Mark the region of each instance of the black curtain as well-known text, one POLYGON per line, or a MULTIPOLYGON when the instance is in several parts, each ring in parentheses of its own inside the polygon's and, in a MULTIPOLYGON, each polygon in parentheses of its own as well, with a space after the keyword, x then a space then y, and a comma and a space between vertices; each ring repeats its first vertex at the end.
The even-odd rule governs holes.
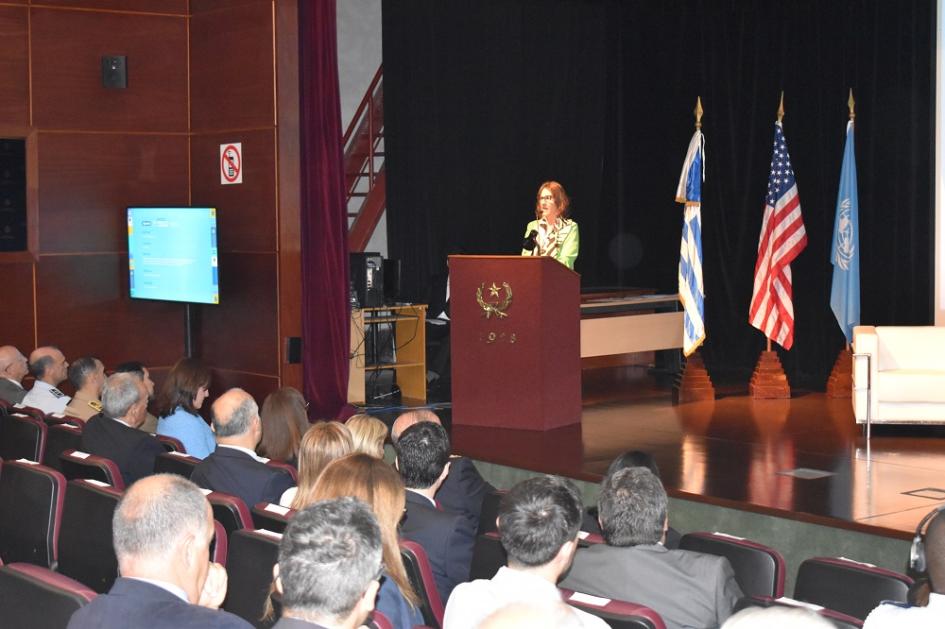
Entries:
POLYGON ((873 324, 926 324, 931 321, 933 247, 934 3, 865 1, 760 3, 752 1, 550 1, 538 2, 437 0, 404 2, 384 2, 385 119, 388 178, 388 226, 391 255, 404 260, 405 286, 413 298, 422 300, 429 275, 443 269, 448 252, 516 253, 525 223, 532 218, 536 188, 545 179, 561 180, 571 195, 583 238, 577 266, 584 287, 639 286, 675 293, 682 209, 672 198, 692 127, 696 95, 703 97, 707 158, 702 210, 707 339, 703 353, 714 379, 745 383, 765 340, 746 323, 779 93, 785 90, 785 131, 795 171, 809 243, 794 265, 795 346, 780 355, 794 387, 820 389, 844 340, 828 306, 832 272, 829 257, 850 87, 854 88, 861 230, 862 322, 873 324))

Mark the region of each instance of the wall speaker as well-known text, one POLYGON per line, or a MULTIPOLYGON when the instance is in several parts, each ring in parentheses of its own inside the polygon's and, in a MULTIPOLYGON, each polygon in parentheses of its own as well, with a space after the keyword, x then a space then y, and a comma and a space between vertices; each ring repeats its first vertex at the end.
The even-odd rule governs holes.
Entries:
POLYGON ((101 58, 102 80, 102 84, 104 88, 117 89, 123 89, 127 88, 127 56, 104 56, 101 58))

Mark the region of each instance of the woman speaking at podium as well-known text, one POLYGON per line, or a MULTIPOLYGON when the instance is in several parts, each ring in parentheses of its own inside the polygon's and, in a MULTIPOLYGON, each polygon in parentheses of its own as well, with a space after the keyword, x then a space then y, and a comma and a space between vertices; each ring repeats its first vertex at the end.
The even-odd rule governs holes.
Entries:
POLYGON ((579 235, 578 224, 570 218, 570 200, 560 183, 553 181, 547 181, 540 186, 537 196, 535 215, 536 219, 527 224, 522 252, 522 256, 547 256, 552 257, 572 270, 579 251, 579 235))

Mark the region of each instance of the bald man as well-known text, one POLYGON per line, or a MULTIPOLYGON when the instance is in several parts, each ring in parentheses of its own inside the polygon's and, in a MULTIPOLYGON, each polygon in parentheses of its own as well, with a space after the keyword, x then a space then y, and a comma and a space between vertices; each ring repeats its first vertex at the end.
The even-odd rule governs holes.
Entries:
MULTIPOLYGON (((436 500, 445 511, 463 516, 475 532, 478 528, 482 503, 484 497, 496 489, 484 480, 470 458, 453 455, 450 459, 450 472, 436 493, 436 500)), ((433 412, 427 409, 416 409, 401 414, 394 422, 391 432, 392 442, 396 443, 403 431, 415 424, 426 421, 441 424, 439 417, 433 412)))
POLYGON ((177 475, 162 474, 145 478, 130 487, 119 502, 112 520, 113 543, 121 574, 107 594, 99 595, 89 604, 73 614, 67 629, 122 628, 188 629, 193 628, 249 629, 251 625, 237 616, 218 609, 226 596, 227 574, 222 565, 208 562, 209 548, 214 532, 211 507, 195 484, 177 475))
POLYGON ((246 391, 234 387, 221 395, 211 406, 212 429, 217 443, 217 449, 204 459, 192 472, 191 480, 204 488, 240 497, 250 509, 259 502, 278 503, 281 494, 294 485, 292 478, 282 470, 268 467, 265 459, 256 455, 255 450, 262 436, 262 428, 257 404, 246 391))
POLYGON ((29 369, 35 380, 33 387, 24 397, 22 404, 42 410, 45 414, 63 413, 71 398, 63 393, 56 387, 67 378, 67 371, 69 364, 60 350, 53 346, 45 346, 35 349, 29 356, 29 369))
POLYGON ((0 398, 14 404, 21 404, 27 392, 22 385, 22 380, 28 372, 27 360, 17 348, 10 345, 0 347, 0 398))

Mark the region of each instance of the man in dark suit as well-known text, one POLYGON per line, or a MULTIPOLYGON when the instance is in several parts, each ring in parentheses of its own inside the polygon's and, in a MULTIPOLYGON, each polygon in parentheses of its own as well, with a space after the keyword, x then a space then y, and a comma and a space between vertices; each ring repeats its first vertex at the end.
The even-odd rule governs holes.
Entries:
MULTIPOLYGON (((448 512, 463 515, 474 532, 478 529, 482 504, 484 497, 496 490, 493 486, 483 479, 470 458, 458 456, 450 456, 450 473, 437 492, 435 498, 442 509, 448 512)), ((440 424, 438 416, 430 410, 422 409, 404 412, 394 422, 391 432, 392 442, 396 445, 401 433, 410 426, 422 421, 428 421, 440 424)))
POLYGON ((0 398, 14 404, 22 403, 26 391, 22 385, 22 380, 28 372, 28 364, 26 358, 16 347, 8 345, 0 347, 0 398))
POLYGON ((136 429, 144 420, 147 410, 148 396, 143 384, 131 374, 122 373, 112 375, 107 379, 102 392, 102 412, 88 421, 82 433, 81 448, 86 452, 110 459, 116 463, 127 486, 144 477, 153 473, 155 458, 165 450, 156 438, 136 429))
POLYGON ((597 544, 577 551, 571 570, 561 587, 596 596, 625 600, 650 607, 660 614, 668 629, 718 627, 731 615, 734 605, 743 596, 727 558, 690 551, 666 549, 662 544, 668 524, 666 493, 659 479, 647 468, 633 467, 618 471, 603 484, 599 500, 600 525, 606 544, 597 544))
POLYGON ((455 585, 468 580, 473 548, 475 530, 463 516, 441 510, 435 499, 436 493, 450 472, 450 444, 446 431, 438 424, 424 420, 404 430, 395 445, 397 455, 396 464, 406 487, 406 514, 401 526, 402 536, 421 545, 427 554, 441 599, 446 602, 455 585))
POLYGON ((259 502, 277 503, 283 492, 294 485, 292 478, 282 470, 268 467, 263 459, 255 454, 255 449, 262 437, 262 427, 257 404, 246 391, 235 387, 222 394, 213 404, 211 409, 212 427, 216 437, 217 449, 196 466, 190 479, 204 488, 233 495, 242 499, 250 509, 259 502))
POLYGON ((282 594, 283 613, 273 629, 313 629, 325 627, 352 629, 361 626, 374 608, 382 570, 382 546, 380 529, 371 508, 354 498, 346 497, 317 502, 296 513, 281 538, 278 561, 274 569, 276 590, 282 594))
POLYGON ((205 497, 194 484, 177 475, 162 474, 149 477, 131 486, 119 502, 112 521, 113 543, 121 574, 107 594, 100 595, 73 614, 67 629, 195 629, 199 628, 248 629, 252 626, 238 617, 218 609, 226 596, 227 576, 224 567, 208 561, 209 547, 214 531, 211 508, 205 497))

